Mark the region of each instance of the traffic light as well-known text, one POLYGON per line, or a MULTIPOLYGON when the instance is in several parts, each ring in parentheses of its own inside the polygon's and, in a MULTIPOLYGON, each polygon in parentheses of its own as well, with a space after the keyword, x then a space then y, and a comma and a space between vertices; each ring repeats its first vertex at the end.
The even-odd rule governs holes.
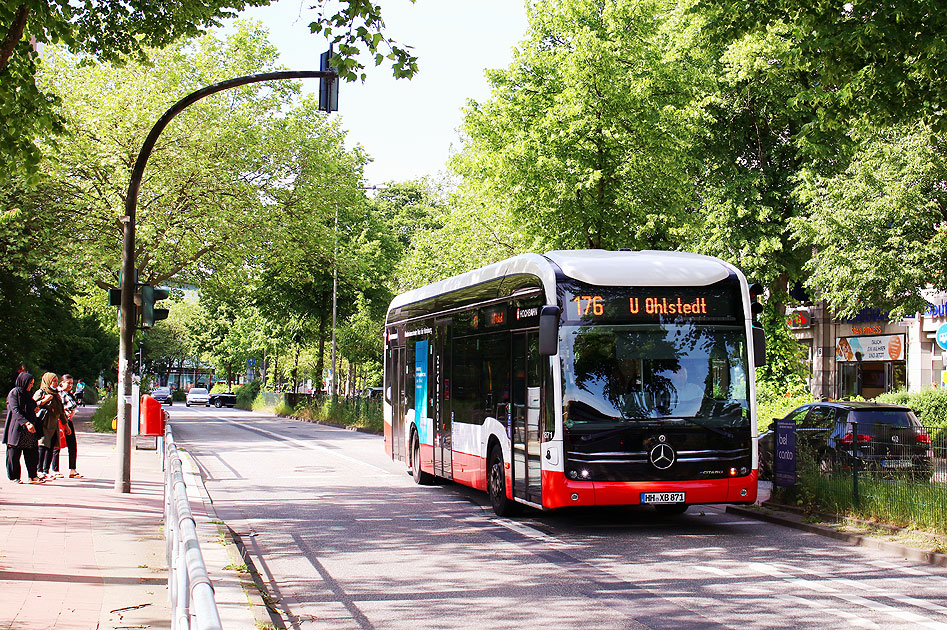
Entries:
POLYGON ((121 289, 109 289, 108 292, 109 306, 121 306, 121 289))
MULTIPOLYGON (((318 110, 328 112, 338 111, 338 103, 339 81, 338 76, 328 78, 324 77, 320 77, 319 84, 319 103, 318 110)), ((330 60, 332 56, 332 48, 331 44, 329 50, 321 54, 320 59, 320 70, 324 72, 335 72, 335 68, 330 66, 330 60)))
POLYGON ((752 320, 752 329, 754 352, 754 362, 757 367, 761 367, 766 365, 766 342, 765 333, 761 323, 759 322, 758 317, 764 309, 758 298, 762 296, 764 292, 763 288, 759 283, 755 283, 749 286, 750 308, 752 320))
POLYGON ((169 309, 155 308, 155 302, 161 300, 167 299, 170 294, 169 289, 156 288, 150 285, 141 285, 141 328, 146 329, 154 326, 155 321, 166 319, 169 315, 169 309))

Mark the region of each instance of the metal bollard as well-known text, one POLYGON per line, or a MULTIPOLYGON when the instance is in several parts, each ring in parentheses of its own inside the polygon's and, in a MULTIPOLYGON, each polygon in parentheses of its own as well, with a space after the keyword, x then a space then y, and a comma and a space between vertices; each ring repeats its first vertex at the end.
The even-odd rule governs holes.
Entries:
POLYGON ((859 508, 859 490, 858 485, 859 473, 858 471, 859 467, 858 448, 859 441, 858 426, 858 422, 852 422, 852 432, 853 436, 852 443, 852 460, 853 482, 853 504, 855 508, 859 508))

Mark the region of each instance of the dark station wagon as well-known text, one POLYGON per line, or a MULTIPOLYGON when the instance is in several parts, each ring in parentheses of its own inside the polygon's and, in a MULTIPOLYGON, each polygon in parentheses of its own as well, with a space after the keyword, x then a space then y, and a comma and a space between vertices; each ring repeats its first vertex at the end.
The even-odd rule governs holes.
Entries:
POLYGON ((211 393, 209 397, 209 404, 219 408, 226 406, 229 407, 234 407, 236 404, 236 395, 231 392, 219 392, 217 393, 211 393))
MULTIPOLYGON (((785 416, 796 421, 796 449, 806 449, 813 454, 821 471, 827 474, 842 469, 851 470, 854 455, 858 460, 860 469, 884 473, 909 473, 918 476, 930 476, 933 472, 933 456, 930 436, 910 408, 903 406, 865 402, 821 402, 802 405, 785 416)), ((760 473, 762 478, 771 478, 775 435, 775 421, 759 438, 760 473)))

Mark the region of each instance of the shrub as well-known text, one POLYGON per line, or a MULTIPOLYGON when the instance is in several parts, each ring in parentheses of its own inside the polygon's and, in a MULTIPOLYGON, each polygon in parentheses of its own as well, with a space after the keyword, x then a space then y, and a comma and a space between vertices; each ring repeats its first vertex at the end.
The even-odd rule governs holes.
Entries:
POLYGON ((925 389, 920 392, 908 393, 903 390, 883 394, 875 399, 880 402, 905 405, 914 410, 920 421, 929 430, 931 438, 935 445, 944 445, 947 441, 947 389, 925 389))
POLYGON ((288 405, 285 401, 281 401, 275 406, 274 412, 276 415, 285 416, 290 416, 294 414, 294 409, 288 405))
POLYGON ((803 383, 789 386, 758 379, 756 392, 758 423, 758 429, 760 433, 766 431, 774 418, 781 418, 800 405, 815 402, 814 398, 803 383))
POLYGON ((259 392, 256 397, 252 401, 250 409, 254 411, 274 411, 274 406, 269 406, 263 392, 259 392))
POLYGON ((369 401, 364 398, 350 399, 328 397, 324 399, 315 399, 300 402, 292 413, 293 417, 349 426, 355 426, 378 432, 383 430, 383 415, 381 401, 369 401))
POLYGON ((175 402, 186 402, 186 392, 181 389, 175 389, 172 393, 172 400, 175 402))
POLYGON ((254 405, 255 400, 259 395, 262 383, 258 380, 254 380, 246 384, 239 386, 234 390, 236 395, 236 406, 243 409, 252 410, 254 405))
POLYGON ((109 432, 113 433, 116 431, 112 427, 112 421, 117 415, 117 400, 114 396, 103 400, 98 408, 93 414, 91 421, 92 428, 96 432, 109 432))

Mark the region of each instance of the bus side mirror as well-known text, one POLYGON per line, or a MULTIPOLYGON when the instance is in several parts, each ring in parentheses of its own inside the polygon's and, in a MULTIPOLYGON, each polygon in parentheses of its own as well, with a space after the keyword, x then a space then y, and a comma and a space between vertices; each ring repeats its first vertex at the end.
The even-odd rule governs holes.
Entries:
POLYGON ((764 366, 766 365, 766 344, 765 333, 762 327, 756 326, 752 327, 754 351, 754 362, 757 367, 764 366))
POLYGON ((559 334, 558 336, 559 320, 561 309, 557 306, 551 306, 547 305, 542 307, 540 314, 539 331, 539 353, 543 356, 552 356, 558 354, 559 334))

